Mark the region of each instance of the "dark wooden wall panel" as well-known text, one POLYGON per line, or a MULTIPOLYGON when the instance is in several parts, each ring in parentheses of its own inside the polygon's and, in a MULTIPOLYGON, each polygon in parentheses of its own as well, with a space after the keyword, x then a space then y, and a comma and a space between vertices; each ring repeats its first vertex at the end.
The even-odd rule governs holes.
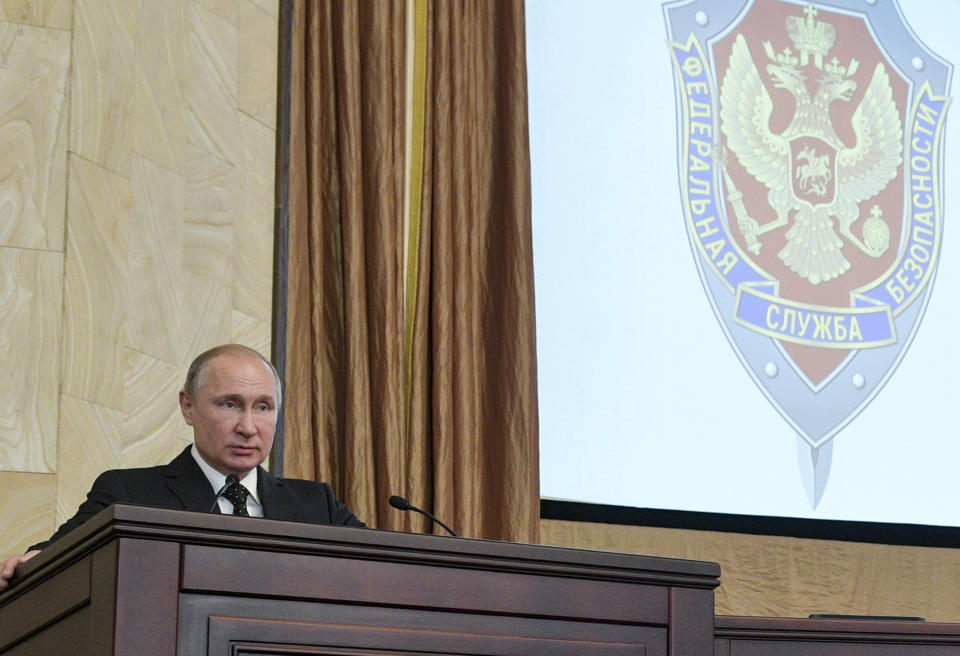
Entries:
POLYGON ((714 656, 960 656, 960 628, 959 624, 876 620, 776 618, 717 616, 715 624, 714 656))

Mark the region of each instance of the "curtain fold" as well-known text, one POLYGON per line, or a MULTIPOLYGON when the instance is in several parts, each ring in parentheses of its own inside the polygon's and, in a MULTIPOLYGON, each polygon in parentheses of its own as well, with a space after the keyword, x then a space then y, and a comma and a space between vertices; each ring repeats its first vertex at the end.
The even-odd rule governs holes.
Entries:
POLYGON ((418 361, 432 364, 413 373, 429 377, 428 396, 412 408, 430 409, 434 511, 479 536, 526 541, 538 539, 539 505, 533 271, 523 3, 477 1, 431 3, 428 56, 424 228, 429 231, 429 262, 421 260, 424 271, 420 296, 428 299, 430 314, 421 324, 418 361))
POLYGON ((536 542, 539 523, 534 315, 523 10, 522 2, 421 2, 424 31, 406 30, 403 0, 367 1, 331 0, 294 4, 291 65, 289 245, 286 346, 284 475, 330 481, 347 504, 367 523, 383 528, 429 530, 424 522, 389 508, 387 498, 396 492, 433 512, 466 536, 536 542), (409 105, 421 107, 423 129, 412 132, 422 177, 408 178, 406 49, 419 45, 425 54, 424 93, 409 105), (416 201, 408 204, 415 217, 404 216, 404 186, 416 201))

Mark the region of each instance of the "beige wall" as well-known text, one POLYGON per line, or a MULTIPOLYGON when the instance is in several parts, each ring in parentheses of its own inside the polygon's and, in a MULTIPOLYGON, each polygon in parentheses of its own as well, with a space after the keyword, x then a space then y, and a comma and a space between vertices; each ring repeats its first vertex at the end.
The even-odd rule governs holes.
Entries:
POLYGON ((188 360, 205 348, 226 341, 242 341, 270 354, 278 0, 0 0, 0 556, 49 536, 59 521, 72 514, 97 473, 107 468, 164 463, 190 441, 175 402, 188 360))

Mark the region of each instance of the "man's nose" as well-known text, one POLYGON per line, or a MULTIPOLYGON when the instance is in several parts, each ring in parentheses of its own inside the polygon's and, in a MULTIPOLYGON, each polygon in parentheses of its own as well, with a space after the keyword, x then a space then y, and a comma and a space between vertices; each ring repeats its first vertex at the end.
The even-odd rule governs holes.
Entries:
POLYGON ((253 420, 251 409, 241 410, 236 429, 238 433, 247 437, 254 435, 258 431, 253 420))

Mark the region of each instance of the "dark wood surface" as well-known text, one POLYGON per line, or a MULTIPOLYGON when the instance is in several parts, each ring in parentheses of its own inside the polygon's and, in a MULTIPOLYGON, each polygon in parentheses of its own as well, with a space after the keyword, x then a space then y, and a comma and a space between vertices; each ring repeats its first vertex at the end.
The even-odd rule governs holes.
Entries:
POLYGON ((366 654, 430 652, 456 654, 601 654, 667 656, 701 656, 709 651, 713 635, 713 590, 718 583, 719 567, 713 563, 384 531, 321 526, 129 506, 113 506, 27 563, 13 586, 0 595, 0 652, 23 654, 158 654, 366 654))
POLYGON ((877 620, 814 619, 717 616, 715 620, 714 655, 719 656, 944 656, 960 655, 960 624, 877 620))

